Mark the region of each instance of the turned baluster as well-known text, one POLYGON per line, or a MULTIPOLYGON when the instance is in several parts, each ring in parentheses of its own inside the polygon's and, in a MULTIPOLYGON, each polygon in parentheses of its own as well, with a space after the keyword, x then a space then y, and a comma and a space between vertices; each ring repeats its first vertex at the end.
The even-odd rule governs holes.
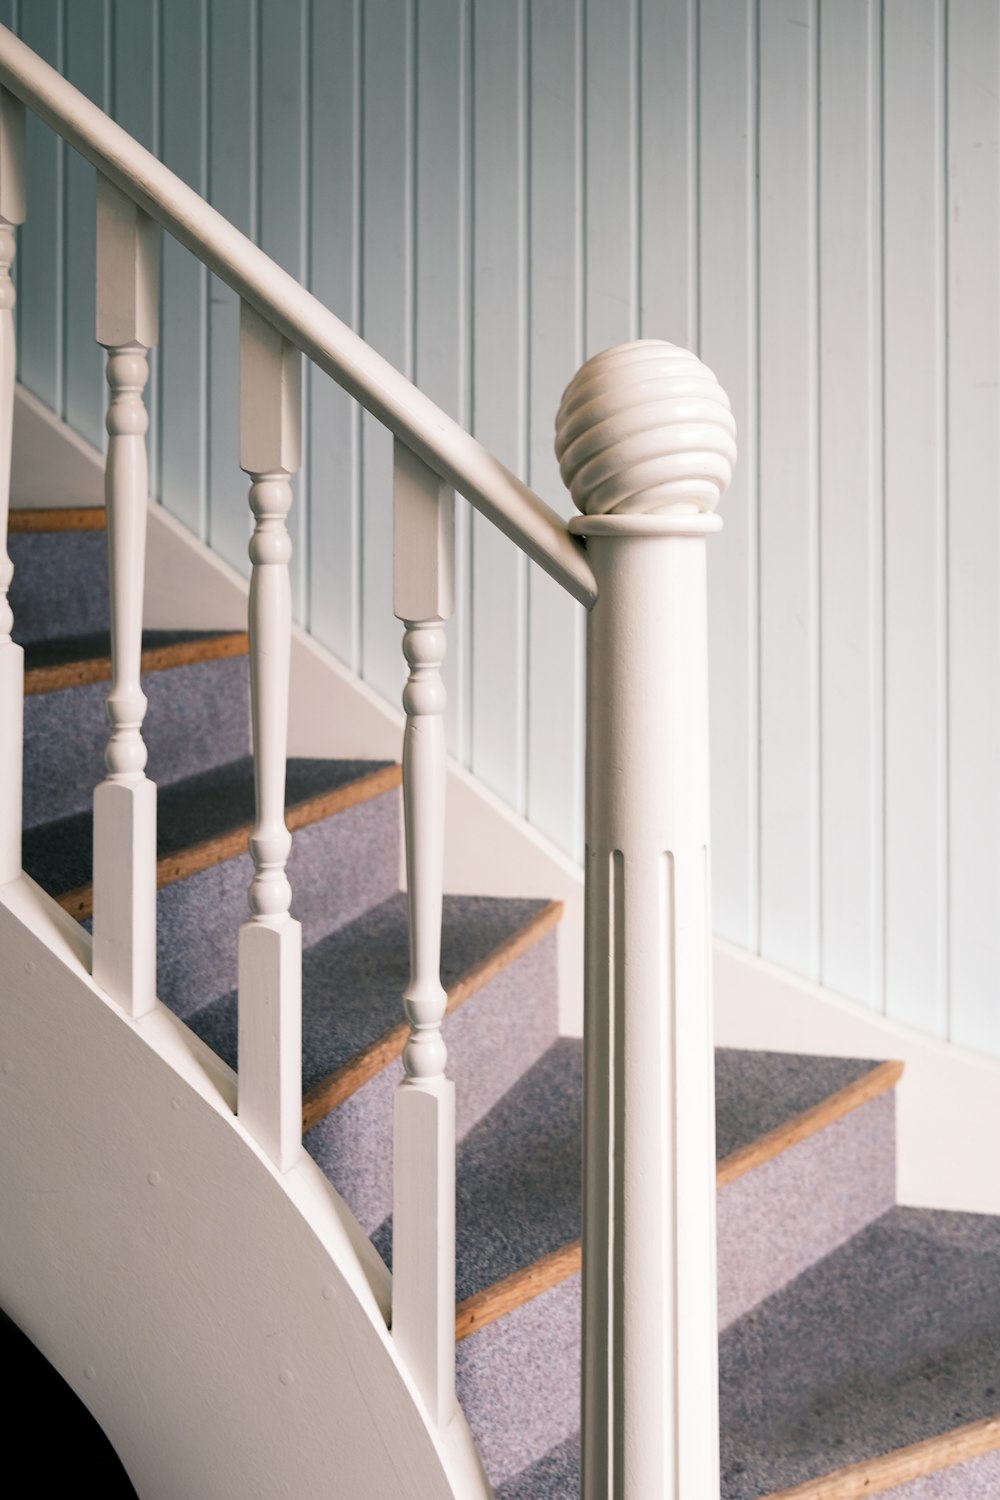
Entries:
POLYGON ((299 352, 245 302, 241 306, 240 345, 240 464, 251 480, 249 499, 256 526, 248 549, 252 565, 249 611, 251 701, 256 817, 249 848, 256 868, 247 896, 251 914, 239 935, 239 1118, 282 1171, 294 1164, 301 1152, 301 925, 290 916, 291 892, 285 869, 292 841, 284 820, 291 629, 289 566, 291 543, 286 524, 292 500, 291 477, 300 465, 301 369, 299 352))
POLYGON ((735 462, 735 428, 727 397, 708 368, 685 351, 657 341, 641 341, 602 353, 585 364, 566 390, 557 421, 557 455, 580 515, 569 531, 585 538, 599 593, 588 620, 584 1207, 583 1500, 690 1500, 719 1495, 719 1458, 715 1248, 714 1056, 712 1031, 705 539, 722 525, 713 513, 735 462))
POLYGON ((140 683, 148 478, 146 444, 148 421, 143 395, 148 375, 147 352, 157 340, 159 230, 152 220, 115 186, 99 174, 97 186, 97 340, 107 351, 106 373, 111 395, 106 421, 109 438, 105 474, 109 575, 112 681, 105 703, 111 731, 105 755, 107 775, 94 794, 94 860, 93 971, 96 982, 135 1017, 148 1012, 155 1005, 156 787, 145 775, 147 754, 141 731, 147 703, 140 683))
POLYGON ((394 1109, 393 1334, 433 1419, 443 1427, 455 1411, 454 1356, 455 1259, 455 1104, 453 1083, 444 1076, 447 1052, 441 1031, 447 1000, 440 979, 446 757, 444 722, 445 692, 440 671, 446 647, 444 626, 453 608, 454 493, 398 440, 394 446, 394 612, 404 623, 403 649, 410 670, 402 701, 406 712, 403 752, 403 786, 410 938, 410 978, 402 1000, 410 1031, 403 1054, 404 1078, 396 1090, 394 1109))
POLYGON ((8 597, 14 569, 7 550, 16 354, 14 317, 15 293, 11 270, 16 248, 15 227, 25 219, 24 166, 24 106, 6 90, 0 89, 0 884, 17 878, 21 868, 23 701, 23 649, 12 641, 13 616, 8 597))

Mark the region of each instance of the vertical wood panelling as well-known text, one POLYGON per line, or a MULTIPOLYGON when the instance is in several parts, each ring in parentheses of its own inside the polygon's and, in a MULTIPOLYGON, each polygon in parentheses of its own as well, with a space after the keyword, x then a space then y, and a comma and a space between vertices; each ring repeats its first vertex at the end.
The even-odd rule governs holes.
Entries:
POLYGON ((881 34, 879 0, 821 0, 819 207, 819 342, 821 555, 822 981, 832 988, 880 1008, 882 1001, 882 614, 880 201, 879 197, 881 34))
MULTIPOLYGON (((306 126, 308 95, 303 78, 306 38, 306 0, 260 0, 260 27, 258 61, 258 241, 262 249, 300 282, 307 277, 305 208, 306 126)), ((301 491, 309 473, 295 475, 292 481, 293 503, 287 524, 293 547, 290 571, 293 616, 298 622, 306 619, 306 557, 308 532, 301 491)))
MULTIPOLYGON (((473 433, 514 472, 524 471, 527 450, 526 335, 526 106, 527 20, 524 0, 498 6, 490 0, 475 0, 473 30, 474 186, 473 309, 473 433)), ((526 561, 479 515, 473 517, 472 606, 473 610, 471 762, 477 775, 519 812, 525 807, 525 719, 526 561)))
POLYGON ((638 335, 638 70, 637 0, 600 0, 585 6, 584 60, 585 64, 585 162, 584 166, 586 274, 585 285, 585 357, 638 335))
POLYGON ((767 957, 815 978, 818 972, 819 937, 818 840, 818 620, 815 377, 815 127, 816 35, 814 0, 761 0, 759 74, 768 80, 759 101, 759 319, 767 334, 759 353, 760 744, 760 951, 767 957))
MULTIPOLYGON (((65 388, 63 415, 71 427, 99 450, 105 446, 104 418, 103 355, 95 342, 96 212, 96 170, 74 151, 69 151, 66 164, 65 207, 67 241, 64 274, 65 300, 64 331, 65 388)), ((108 108, 110 19, 109 0, 70 0, 65 11, 65 70, 68 80, 102 108, 108 108)))
MULTIPOLYGON (((309 244, 310 286, 316 296, 354 329, 360 325, 360 81, 361 0, 313 0, 310 44, 309 244)), ((360 413, 356 405, 326 376, 309 370, 307 379, 309 506, 309 578, 310 630, 354 670, 360 669, 360 413)))
POLYGON ((998 133, 1000 126, 997 79, 1000 38, 997 0, 952 0, 949 6, 948 75, 949 467, 948 558, 949 562, 950 890, 950 1034, 957 1043, 1000 1050, 997 1000, 1000 993, 1000 716, 1000 455, 998 451, 998 384, 1000 380, 1000 334, 998 198, 998 133))
MULTIPOLYGON (((455 419, 468 426, 468 207, 467 196, 469 0, 418 0, 416 25, 415 168, 415 321, 414 378, 419 387, 455 419)), ((448 632, 448 649, 442 674, 447 693, 446 726, 450 751, 463 759, 467 753, 471 624, 469 606, 470 518, 468 505, 457 505, 455 534, 457 615, 448 632)))
POLYGON ((946 825, 947 746, 945 561, 946 557, 944 391, 943 16, 943 0, 886 0, 884 42, 885 586, 886 758, 886 1007, 889 1015, 941 1035, 945 1026, 947 846, 946 825))
POLYGON ((639 335, 660 338, 691 349, 697 349, 697 98, 698 0, 640 0, 640 190, 639 335))
MULTIPOLYGON (((411 374, 412 350, 412 202, 413 0, 386 0, 383 4, 363 6, 363 94, 362 205, 364 232, 362 251, 362 336, 396 367, 411 374)), ((392 447, 390 435, 367 413, 362 420, 363 525, 362 560, 362 665, 366 679, 396 705, 402 688, 399 628, 393 617, 391 579, 392 537, 392 447)))
MULTIPOLYGON (((242 231, 257 237, 257 163, 258 9, 256 0, 209 0, 209 135, 208 186, 211 203, 242 231)), ((214 276, 209 281, 208 356, 208 541, 224 558, 246 575, 250 571, 247 552, 250 530, 244 481, 238 467, 238 383, 239 297, 214 276)))
MULTIPOLYGON (((709 560, 715 930, 901 1020, 999 1054, 996 849, 1000 841, 1000 455, 996 397, 1000 368, 1000 0, 280 0, 0 0, 23 36, 235 221, 565 514, 571 509, 552 456, 552 421, 561 390, 585 355, 622 338, 657 335, 696 347, 731 394, 741 457, 709 560)), ((449 748, 562 848, 579 854, 581 614, 493 528, 458 505, 458 606, 446 663, 449 748)), ((396 704, 403 680, 390 589, 391 442, 325 376, 308 376, 306 463, 293 517, 297 606, 319 638, 396 704)), ((238 299, 171 242, 164 245, 162 353, 151 440, 163 502, 245 572, 249 527, 237 454, 238 299)), ((28 218, 17 254, 21 379, 101 446, 104 383, 93 336, 93 172, 32 119, 28 127, 28 218)))
MULTIPOLYGON (((66 148, 53 132, 28 110, 26 126, 26 157, 27 219, 18 236, 18 254, 15 266, 18 279, 18 349, 19 375, 25 386, 62 416, 63 410, 63 328, 65 309, 63 290, 63 227, 66 148)), ((64 67, 61 0, 33 0, 21 9, 20 34, 24 41, 56 68, 64 67)))
MULTIPOLYGON (((112 112, 117 122, 154 154, 160 155, 160 0, 113 0, 110 18, 111 70, 106 91, 112 112)), ((148 351, 149 376, 144 401, 151 418, 147 439, 147 457, 151 488, 159 492, 157 480, 159 472, 160 345, 148 351)))
MULTIPOLYGON (((531 418, 527 481, 565 516, 576 512, 563 484, 553 450, 553 424, 563 391, 581 361, 579 314, 582 269, 577 219, 578 143, 577 130, 580 82, 580 7, 577 0, 559 0, 532 9, 530 48, 530 301, 531 313, 530 362, 531 418)), ((583 611, 538 568, 529 568, 527 813, 532 823, 561 847, 576 852, 582 849, 583 611)))
MULTIPOLYGON (((159 429, 159 480, 157 493, 174 514, 202 538, 207 529, 205 474, 207 451, 206 346, 209 278, 199 262, 168 235, 163 236, 161 271, 161 325, 159 429)), ((207 133, 207 0, 170 0, 161 6, 161 147, 165 163, 196 191, 206 193, 207 133)))
POLYGON ((755 951, 758 943, 758 683, 756 291, 756 12, 753 0, 702 0, 700 11, 699 122, 700 233, 700 355, 718 375, 730 397, 737 425, 739 460, 722 508, 724 531, 708 550, 714 921, 718 934, 755 951))

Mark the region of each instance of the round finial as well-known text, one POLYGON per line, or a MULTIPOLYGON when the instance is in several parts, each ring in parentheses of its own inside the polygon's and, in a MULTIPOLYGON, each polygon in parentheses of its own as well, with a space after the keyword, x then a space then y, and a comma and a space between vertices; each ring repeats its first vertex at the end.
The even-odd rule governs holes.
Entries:
POLYGON ((735 424, 728 398, 711 370, 689 351, 663 341, 649 339, 622 344, 595 355, 582 366, 564 392, 556 423, 555 447, 561 473, 579 510, 587 515, 713 512, 729 483, 736 457, 735 424))

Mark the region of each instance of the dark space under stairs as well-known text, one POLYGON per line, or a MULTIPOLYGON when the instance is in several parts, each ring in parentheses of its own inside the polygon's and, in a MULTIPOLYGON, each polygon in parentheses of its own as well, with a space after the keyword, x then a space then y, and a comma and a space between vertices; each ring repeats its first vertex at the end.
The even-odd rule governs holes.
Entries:
MULTIPOLYGON (((826 1497, 882 1493, 918 1500, 987 1500, 1000 1488, 1000 1350, 1000 1219, 895 1207, 894 1064, 722 1051, 717 1054, 722 1495, 729 1500, 788 1493, 826 1497)), ((581 1046, 557 1035, 555 903, 452 896, 444 905, 443 979, 449 995, 449 1070, 458 1091, 458 1376, 460 1397, 500 1500, 561 1500, 578 1495, 581 1046)), ((304 942, 304 1143, 391 1263, 390 1113, 404 1035, 400 1001, 407 965, 405 910, 399 890, 399 770, 391 764, 293 760, 288 770, 288 820, 294 836, 289 875, 304 942)), ((229 1063, 236 1064, 236 941, 252 867, 245 847, 253 809, 245 635, 174 631, 144 640, 148 773, 159 786, 158 994, 229 1063)), ((90 918, 90 798, 103 766, 108 645, 103 511, 13 514, 15 637, 26 646, 24 869, 81 921, 90 918)), ((10 1433, 45 1409, 52 1445, 32 1459, 42 1488, 87 1477, 107 1500, 134 1494, 114 1454, 72 1393, 10 1323, 0 1327, 10 1380, 10 1433)))

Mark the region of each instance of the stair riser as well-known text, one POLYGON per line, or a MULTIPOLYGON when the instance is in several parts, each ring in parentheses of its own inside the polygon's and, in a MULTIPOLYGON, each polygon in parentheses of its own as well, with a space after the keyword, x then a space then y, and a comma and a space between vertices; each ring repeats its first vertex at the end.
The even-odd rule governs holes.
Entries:
MULTIPOLYGON (((144 732, 150 752, 145 774, 163 785, 247 754, 249 746, 249 689, 246 657, 237 657, 144 674, 141 685, 148 701, 144 732)), ((32 695, 25 699, 24 826, 29 827, 81 811, 91 805, 94 786, 105 776, 104 757, 109 731, 104 704, 110 685, 99 683, 52 693, 32 695)))
MULTIPOLYGON (((316 942, 388 898, 398 887, 399 851, 399 794, 394 790, 359 803, 331 818, 296 831, 287 870, 292 890, 292 914, 303 924, 303 947, 316 942)), ((164 887, 158 894, 157 990, 162 1001, 183 1018, 237 986, 237 933, 248 914, 246 895, 254 867, 247 853, 164 887)))
POLYGON ((107 572, 107 535, 102 530, 66 533, 14 534, 9 539, 9 553, 14 564, 14 579, 11 589, 11 604, 15 618, 14 639, 25 644, 45 639, 108 630, 109 620, 107 572))
POLYGON ((722 1189, 717 1197, 719 1303, 719 1327, 724 1328, 884 1213, 895 1201, 895 1097, 891 1089, 722 1189))
MULTIPOLYGON (((489 1112, 513 1083, 551 1044, 557 1032, 556 979, 556 933, 549 933, 495 977, 445 1021, 443 1030, 448 1048, 447 1074, 455 1080, 457 1132, 460 1139, 489 1112)), ((391 1212, 392 1096, 403 1071, 398 1061, 379 1074, 306 1135, 306 1145, 369 1234, 375 1232, 391 1212)), ((381 1249, 386 1235, 376 1238, 381 1249)))

